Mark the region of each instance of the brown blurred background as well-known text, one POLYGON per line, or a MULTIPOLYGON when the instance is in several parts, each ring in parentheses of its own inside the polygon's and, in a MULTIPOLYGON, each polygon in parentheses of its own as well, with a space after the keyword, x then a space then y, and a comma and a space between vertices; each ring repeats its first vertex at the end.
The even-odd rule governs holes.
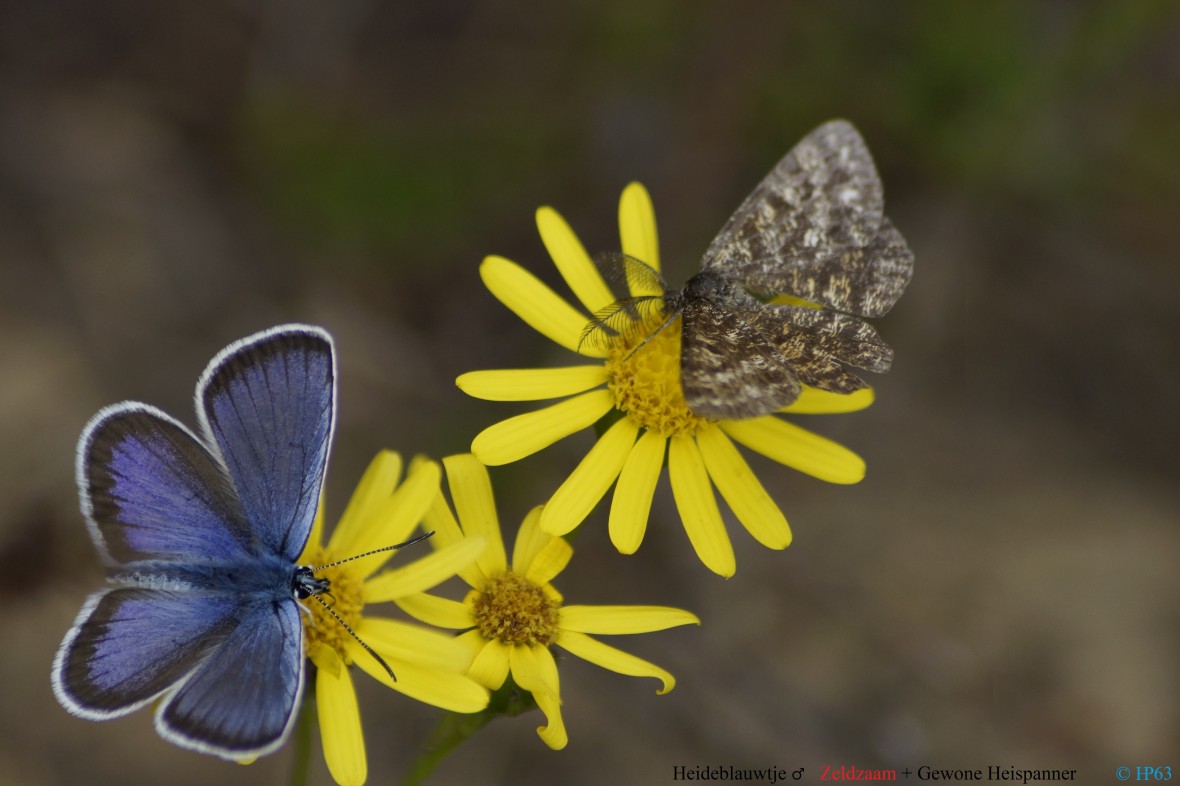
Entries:
MULTIPOLYGON (((127 398, 149 401, 192 423, 191 390, 205 362, 229 341, 284 320, 322 323, 337 337, 342 385, 328 509, 336 515, 371 454, 384 447, 439 456, 464 450, 481 427, 530 407, 468 400, 452 384, 467 369, 565 364, 575 360, 523 325, 484 290, 476 270, 484 254, 502 253, 556 282, 531 216, 541 203, 559 208, 594 252, 618 247, 615 210, 621 187, 637 178, 653 193, 668 279, 681 284, 729 213, 790 145, 822 120, 846 116, 864 132, 885 180, 888 210, 918 255, 910 291, 879 327, 898 355, 873 407, 857 415, 797 420, 860 451, 870 469, 860 486, 832 487, 767 462, 753 462, 795 528, 790 550, 770 553, 734 527, 739 573, 724 582, 693 557, 662 482, 646 544, 630 559, 610 549, 601 507, 579 537, 576 558, 557 584, 573 603, 665 603, 697 611, 703 627, 610 641, 668 667, 680 680, 673 693, 566 658, 562 671, 569 749, 551 753, 533 734, 538 715, 496 722, 440 767, 435 783, 666 783, 676 765, 803 766, 814 783, 821 765, 1078 768, 1080 782, 1108 782, 1116 765, 1180 764, 1178 461, 1180 140, 1180 11, 1173 2, 689 2, 239 2, 3 2, 0 10, 0 579, 4 588, 0 784, 285 783, 289 750, 244 769, 172 747, 154 736, 149 712, 99 725, 71 718, 53 701, 47 676, 54 650, 101 573, 78 512, 72 464, 79 429, 100 406, 127 398)), ((372 784, 396 782, 439 714, 359 677, 372 784)), ((547 497, 591 443, 587 433, 493 474, 507 525, 547 497)), ((316 748, 312 782, 329 782, 316 748)))

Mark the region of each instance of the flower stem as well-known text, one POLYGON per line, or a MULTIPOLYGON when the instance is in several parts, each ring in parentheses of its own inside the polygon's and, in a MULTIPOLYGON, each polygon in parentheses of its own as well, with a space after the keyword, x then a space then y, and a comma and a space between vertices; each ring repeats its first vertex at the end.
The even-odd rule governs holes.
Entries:
POLYGON ((497 717, 504 716, 512 717, 538 707, 531 693, 519 689, 509 677, 501 688, 492 693, 487 708, 478 713, 468 714, 449 712, 442 717, 426 741, 420 754, 407 773, 403 782, 404 786, 418 786, 424 783, 438 765, 465 740, 497 717))

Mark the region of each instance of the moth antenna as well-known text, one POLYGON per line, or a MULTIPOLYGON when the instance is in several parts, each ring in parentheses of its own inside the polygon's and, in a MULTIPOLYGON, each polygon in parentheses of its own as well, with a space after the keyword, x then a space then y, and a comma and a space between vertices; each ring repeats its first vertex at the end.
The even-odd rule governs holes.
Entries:
POLYGON ((314 573, 324 569, 340 565, 351 561, 387 551, 395 550, 418 543, 431 537, 435 532, 431 531, 424 534, 398 544, 383 547, 333 562, 310 568, 314 573))
POLYGON ((671 311, 663 323, 651 333, 639 344, 635 347, 625 356, 624 360, 629 359, 666 328, 680 315, 680 311, 671 311))
MULTIPOLYGON (((358 636, 351 626, 347 624, 337 612, 317 594, 308 595, 321 605, 360 645, 367 652, 383 667, 393 681, 397 681, 396 675, 386 661, 374 650, 358 636)), ((423 536, 414 540, 422 540, 423 536)), ((388 549, 378 549, 382 551, 388 549)))

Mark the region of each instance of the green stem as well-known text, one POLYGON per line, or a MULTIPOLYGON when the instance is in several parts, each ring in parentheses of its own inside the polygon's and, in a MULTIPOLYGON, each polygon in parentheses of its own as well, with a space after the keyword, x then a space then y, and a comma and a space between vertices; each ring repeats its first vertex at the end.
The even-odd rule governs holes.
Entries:
POLYGON ((294 750, 290 782, 291 786, 307 786, 309 778, 312 743, 316 715, 315 698, 315 669, 309 665, 308 672, 301 705, 293 736, 294 750))
POLYGON ((492 694, 487 708, 478 713, 468 714, 450 712, 442 717, 426 741, 420 754, 407 773, 403 781, 404 786, 417 786, 423 784, 441 762, 463 742, 494 719, 501 716, 515 716, 537 707, 531 693, 520 690, 509 677, 503 686, 492 694))

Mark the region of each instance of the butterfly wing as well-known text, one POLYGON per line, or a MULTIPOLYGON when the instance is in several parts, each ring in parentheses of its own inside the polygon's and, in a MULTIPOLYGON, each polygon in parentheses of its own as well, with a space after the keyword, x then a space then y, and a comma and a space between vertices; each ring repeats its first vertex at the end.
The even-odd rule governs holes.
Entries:
POLYGON ((240 603, 233 597, 145 587, 123 587, 96 593, 87 600, 72 629, 68 632, 56 656, 52 676, 53 689, 60 703, 71 713, 92 720, 112 718, 132 712, 171 688, 205 660, 235 630, 240 603))
POLYGON ((789 293, 821 305, 866 317, 884 316, 897 301, 912 275, 913 256, 899 232, 883 216, 883 189, 867 146, 852 124, 837 119, 818 127, 801 140, 751 193, 718 234, 703 257, 701 268, 742 282, 752 291, 763 293, 789 293))
POLYGON ((801 389, 799 381, 788 364, 784 363, 772 335, 750 319, 757 311, 719 302, 712 298, 694 298, 687 301, 682 312, 681 351, 681 382, 687 405, 697 416, 717 420, 743 419, 773 412, 795 400, 801 389))
POLYGON ((157 730, 165 739, 188 748, 233 759, 265 755, 280 746, 293 725, 304 679, 303 635, 298 604, 291 598, 258 601, 241 611, 239 624, 196 670, 160 705, 156 717, 157 730))
POLYGON ((124 586, 91 595, 58 651, 51 680, 59 702, 74 715, 95 720, 124 715, 171 691, 167 706, 174 706, 181 687, 191 696, 207 683, 198 679, 230 655, 252 665, 251 683, 226 684, 229 691, 255 697, 264 690, 271 699, 256 704, 220 695, 223 727, 191 725, 188 739, 178 732, 167 737, 184 745, 233 758, 277 744, 286 729, 301 682, 302 638, 283 561, 275 555, 260 561, 258 539, 248 523, 227 470, 186 427, 148 405, 128 402, 103 409, 86 427, 79 443, 77 472, 82 506, 93 538, 124 586), (275 602, 284 603, 282 635, 271 634, 249 609, 275 602), (251 574, 240 581, 262 593, 247 594, 215 577, 224 569, 251 574), (235 641, 256 636, 256 650, 231 649, 235 641), (238 730, 252 731, 235 744, 228 744, 238 730))
POLYGON ((335 378, 334 353, 331 339, 325 331, 310 326, 286 325, 250 336, 226 347, 209 363, 196 388, 197 407, 203 430, 217 450, 232 479, 252 533, 258 538, 266 551, 294 562, 304 548, 315 516, 326 466, 334 420, 335 378))
POLYGON ((248 527, 232 483, 224 468, 187 428, 156 408, 135 402, 125 402, 102 409, 85 428, 78 443, 76 473, 82 510, 95 545, 110 564, 155 560, 177 562, 218 559, 233 560, 251 553, 257 538, 248 527))

